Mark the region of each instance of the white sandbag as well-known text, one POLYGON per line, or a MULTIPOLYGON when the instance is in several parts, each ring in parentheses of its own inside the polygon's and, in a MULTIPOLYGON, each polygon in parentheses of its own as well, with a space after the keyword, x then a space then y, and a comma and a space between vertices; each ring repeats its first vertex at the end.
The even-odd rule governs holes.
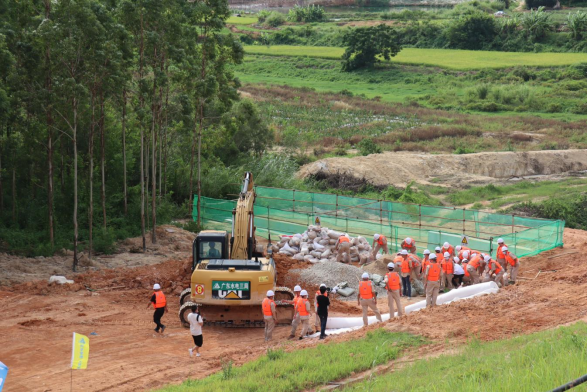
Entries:
POLYGON ((293 238, 287 243, 292 247, 299 247, 300 243, 300 239, 298 238, 293 238))
POLYGON ((303 257, 303 260, 307 262, 311 262, 309 261, 314 258, 312 255, 307 255, 303 257))
POLYGON ((319 251, 314 251, 310 252, 311 255, 316 258, 321 258, 321 254, 323 254, 319 251))
POLYGON ((351 239, 351 242, 352 246, 357 246, 359 243, 357 236, 356 238, 351 239))
POLYGON ((376 260, 378 260, 382 258, 384 256, 382 254, 378 253, 376 256, 376 260))
POLYGON ((351 262, 357 262, 359 261, 359 257, 358 255, 354 255, 350 257, 351 262))
POLYGON ((294 254, 294 252, 289 251, 285 250, 281 250, 277 253, 280 254, 289 256, 293 256, 294 254))
POLYGON ((309 260, 310 263, 315 264, 319 262, 319 260, 315 258, 313 258, 309 260))
POLYGON ((331 250, 329 249, 325 250, 321 255, 321 259, 325 259, 329 257, 331 253, 331 250))
POLYGON ((320 244, 324 246, 329 245, 329 240, 327 239, 323 239, 319 241, 320 244))
POLYGON ((328 262, 328 259, 324 258, 323 258, 318 261, 322 262, 328 262))
POLYGON ((288 243, 285 243, 281 249, 281 251, 289 252, 292 253, 296 253, 295 249, 291 248, 288 243))
POLYGON ((321 242, 317 241, 319 239, 315 239, 313 242, 313 248, 318 251, 323 251, 325 250, 325 246, 319 243, 321 242))
POLYGON ((309 231, 307 234, 308 239, 312 241, 313 240, 317 237, 317 233, 314 231, 309 231))
POLYGON ((360 236, 358 237, 357 237, 359 242, 363 244, 368 243, 365 237, 361 236, 360 236))
POLYGON ((360 243, 360 244, 357 245, 358 252, 359 250, 360 252, 364 250, 365 249, 364 245, 360 243))
POLYGON ((358 249, 356 248, 358 247, 351 247, 350 249, 350 253, 353 257, 353 255, 358 255, 359 253, 358 249))
POLYGON ((273 253, 278 253, 280 248, 276 245, 274 243, 271 248, 273 253))
POLYGON ((338 240, 334 239, 330 239, 329 241, 329 245, 331 245, 332 246, 337 244, 338 240))
POLYGON ((360 264, 364 264, 367 263, 368 259, 368 254, 367 256, 364 252, 364 254, 360 254, 359 256, 359 260, 360 264))
POLYGON ((299 254, 295 254, 292 258, 298 261, 303 261, 304 259, 304 255, 301 253, 297 253, 299 254))
POLYGON ((303 234, 300 240, 302 241, 300 242, 307 242, 308 240, 308 234, 306 233, 304 234, 303 234))
POLYGON ((327 233, 328 237, 332 239, 338 239, 343 233, 332 230, 329 230, 327 233))

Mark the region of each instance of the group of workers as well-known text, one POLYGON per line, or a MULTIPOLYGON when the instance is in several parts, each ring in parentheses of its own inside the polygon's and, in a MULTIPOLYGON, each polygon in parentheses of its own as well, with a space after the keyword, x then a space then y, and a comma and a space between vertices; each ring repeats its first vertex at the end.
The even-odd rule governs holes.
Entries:
MULTIPOLYGON (((295 313, 291 325, 291 332, 288 339, 292 339, 296 337, 296 331, 299 325, 302 324, 301 334, 299 338, 301 340, 305 336, 311 332, 310 320, 311 318, 311 308, 307 290, 302 289, 298 284, 294 288, 295 296, 293 300, 288 302, 294 306, 295 313)), ((325 339, 327 335, 325 333, 330 303, 328 296, 328 291, 325 284, 321 284, 315 296, 314 302, 315 314, 315 329, 320 331, 320 335, 319 339, 325 339)), ((272 334, 277 320, 276 307, 274 300, 274 291, 268 290, 266 297, 262 302, 262 308, 265 324, 264 337, 266 342, 272 339, 272 334)))

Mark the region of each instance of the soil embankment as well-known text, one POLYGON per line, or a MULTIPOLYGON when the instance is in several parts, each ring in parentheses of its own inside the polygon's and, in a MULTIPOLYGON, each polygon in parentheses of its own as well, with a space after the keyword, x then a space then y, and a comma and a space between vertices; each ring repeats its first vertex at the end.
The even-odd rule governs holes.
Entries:
POLYGON ((381 187, 391 185, 403 188, 412 181, 423 184, 442 184, 462 186, 468 184, 479 184, 498 183, 513 179, 553 179, 573 175, 587 170, 587 150, 559 150, 553 151, 508 152, 488 152, 462 155, 452 154, 435 155, 422 153, 388 152, 350 158, 326 158, 303 166, 297 174, 303 178, 312 177, 318 179, 327 179, 332 176, 347 177, 381 187))

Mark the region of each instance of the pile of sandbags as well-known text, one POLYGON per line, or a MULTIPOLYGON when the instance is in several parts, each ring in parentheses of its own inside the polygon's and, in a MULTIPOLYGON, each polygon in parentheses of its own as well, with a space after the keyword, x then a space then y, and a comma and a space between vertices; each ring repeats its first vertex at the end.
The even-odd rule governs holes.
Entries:
MULTIPOLYGON (((306 261, 312 263, 331 261, 335 261, 337 256, 336 247, 339 237, 345 233, 332 230, 320 226, 310 225, 304 233, 291 236, 282 236, 279 242, 271 247, 273 252, 290 256, 299 261, 306 261)), ((349 256, 352 262, 360 262, 365 263, 369 259, 371 252, 371 246, 364 237, 353 237, 349 236, 350 240, 349 256)))

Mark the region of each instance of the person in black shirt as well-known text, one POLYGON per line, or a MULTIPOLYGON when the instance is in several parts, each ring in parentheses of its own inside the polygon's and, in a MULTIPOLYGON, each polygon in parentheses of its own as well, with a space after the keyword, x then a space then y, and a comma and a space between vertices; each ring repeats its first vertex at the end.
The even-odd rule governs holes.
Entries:
POLYGON ((320 287, 320 291, 321 295, 317 296, 316 301, 318 306, 317 309, 317 313, 320 319, 320 324, 321 328, 320 339, 325 339, 326 335, 325 333, 328 315, 328 310, 330 303, 330 301, 327 295, 325 295, 326 291, 326 287, 320 287))

